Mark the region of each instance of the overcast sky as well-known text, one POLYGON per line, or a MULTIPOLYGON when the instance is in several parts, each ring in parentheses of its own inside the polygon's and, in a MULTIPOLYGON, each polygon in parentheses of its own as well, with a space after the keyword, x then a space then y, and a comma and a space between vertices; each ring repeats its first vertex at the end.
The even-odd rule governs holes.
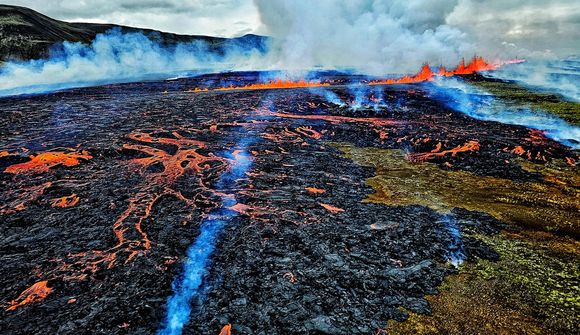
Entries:
POLYGON ((67 21, 84 22, 111 23, 158 30, 183 34, 199 34, 217 36, 237 36, 256 31, 260 25, 259 14, 252 0, 0 0, 0 3, 29 7, 53 18, 67 21))
MULTIPOLYGON (((446 47, 451 39, 462 39, 464 43, 473 43, 478 50, 491 50, 497 53, 509 50, 516 54, 552 54, 563 55, 580 53, 580 0, 574 0, 0 0, 0 2, 30 7, 51 17, 63 20, 120 24, 185 34, 200 34, 231 37, 251 33, 269 34, 292 41, 309 38, 318 44, 327 42, 329 37, 333 37, 332 44, 326 47, 332 52, 335 44, 350 44, 347 40, 341 43, 343 36, 351 32, 354 42, 374 37, 377 46, 395 35, 403 36, 393 47, 416 41, 423 45, 428 34, 438 35, 441 47, 446 47)), ((290 49, 297 48, 295 42, 290 49)))

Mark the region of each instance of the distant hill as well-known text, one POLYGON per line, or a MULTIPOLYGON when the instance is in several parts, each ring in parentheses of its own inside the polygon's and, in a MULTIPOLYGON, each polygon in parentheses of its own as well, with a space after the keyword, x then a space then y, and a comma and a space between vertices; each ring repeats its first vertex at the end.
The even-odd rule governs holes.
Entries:
POLYGON ((145 29, 108 24, 82 23, 72 23, 56 20, 28 8, 8 5, 0 5, 0 62, 11 60, 25 60, 43 58, 48 57, 50 48, 57 44, 65 41, 89 43, 99 34, 118 27, 123 32, 142 32, 151 39, 167 46, 196 41, 205 41, 213 51, 219 52, 228 46, 234 44, 250 48, 257 48, 264 51, 267 37, 249 34, 241 37, 231 39, 197 35, 182 35, 145 29))

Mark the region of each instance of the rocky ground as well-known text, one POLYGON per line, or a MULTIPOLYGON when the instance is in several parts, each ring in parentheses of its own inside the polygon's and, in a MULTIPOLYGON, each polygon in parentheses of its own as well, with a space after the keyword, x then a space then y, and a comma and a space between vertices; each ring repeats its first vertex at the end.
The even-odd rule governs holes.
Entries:
MULTIPOLYGON (((188 92, 192 88, 256 79, 258 74, 250 73, 80 89, 46 95, 0 99, 0 212, 1 334, 154 334, 164 321, 167 299, 172 293, 172 282, 182 274, 187 249, 197 238, 201 221, 217 208, 233 214, 221 234, 204 280, 202 294, 196 297, 185 334, 216 334, 230 322, 233 334, 301 334, 474 333, 473 329, 487 329, 486 333, 511 333, 505 325, 516 319, 540 333, 573 333, 578 330, 577 254, 569 246, 578 242, 578 153, 525 127, 475 120, 446 108, 443 103, 429 98, 421 85, 381 87, 367 98, 381 104, 353 109, 329 103, 317 90, 303 89, 226 92, 188 92), (467 305, 488 296, 489 307, 472 316, 472 328, 457 328, 456 324, 467 324, 448 306, 467 305), (235 178, 220 178, 233 167, 232 156, 242 152, 253 160, 250 170, 235 178), (546 263, 545 281, 560 283, 550 287, 528 284, 538 268, 524 266, 535 259, 546 263), (502 299, 493 293, 515 290, 528 294, 524 299, 502 299), (500 307, 511 312, 494 328, 491 311, 500 307), (516 279, 507 276, 504 268, 522 265, 516 279), (479 291, 465 289, 491 280, 495 283, 479 291), (547 231, 540 243, 529 235, 538 231, 547 231), (222 198, 236 198, 237 205, 223 205, 222 198)), ((336 85, 329 89, 346 102, 356 100, 341 78, 331 78, 336 85)))

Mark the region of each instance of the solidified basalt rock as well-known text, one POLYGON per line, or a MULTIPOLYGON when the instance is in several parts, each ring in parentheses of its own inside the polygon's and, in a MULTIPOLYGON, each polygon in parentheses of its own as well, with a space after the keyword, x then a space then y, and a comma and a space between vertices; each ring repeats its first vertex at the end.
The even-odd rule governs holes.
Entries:
MULTIPOLYGON (((421 86, 393 86, 385 88, 382 107, 355 110, 330 103, 309 89, 231 92, 189 92, 190 88, 215 86, 218 82, 255 83, 260 73, 229 73, 187 79, 86 88, 43 95, 0 99, 0 243, 1 299, 6 307, 0 310, 0 329, 10 334, 152 334, 162 325, 174 279, 182 275, 187 249, 198 237, 202 220, 216 213, 228 219, 206 272, 200 294, 192 300, 193 312, 184 334, 217 334, 230 322, 232 334, 374 334, 386 328, 389 320, 405 321, 411 312, 423 315, 435 311, 426 297, 439 294, 444 279, 458 271, 455 264, 503 261, 504 253, 494 239, 507 224, 521 224, 508 214, 521 215, 524 226, 546 225, 563 234, 577 232, 577 224, 562 226, 553 223, 573 216, 576 206, 572 199, 577 189, 577 153, 524 127, 475 120, 444 108, 440 102, 429 99, 421 86), (34 166, 34 157, 54 157, 57 152, 87 156, 70 164, 46 164, 33 173, 10 173, 17 168, 34 166), (27 288, 44 281, 51 292, 7 311, 10 301, 24 301, 27 288), (240 175, 224 173, 233 170, 235 155, 242 155, 252 162, 251 168, 240 175), (53 206, 55 201, 75 194, 75 205, 53 206), (498 200, 507 207, 494 206, 498 200)), ((330 88, 344 101, 354 100, 345 86, 330 88)), ((327 74, 335 83, 347 83, 350 77, 327 74)))

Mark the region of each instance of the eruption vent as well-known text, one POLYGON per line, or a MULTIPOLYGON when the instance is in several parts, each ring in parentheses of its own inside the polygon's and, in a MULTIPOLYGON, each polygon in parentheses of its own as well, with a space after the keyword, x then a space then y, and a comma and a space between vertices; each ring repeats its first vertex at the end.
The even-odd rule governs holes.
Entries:
MULTIPOLYGON (((449 77, 457 75, 467 75, 482 71, 488 71, 495 70, 505 64, 511 64, 517 62, 521 62, 520 60, 506 61, 490 63, 482 57, 475 56, 467 66, 463 59, 454 70, 449 71, 442 67, 435 73, 431 70, 429 64, 425 63, 417 74, 412 76, 407 75, 402 77, 376 80, 368 82, 362 82, 359 84, 378 85, 410 84, 431 81, 437 76, 449 77)), ((299 80, 299 81, 282 80, 277 80, 271 81, 264 83, 258 83, 241 86, 229 86, 214 88, 213 91, 259 90, 270 89, 312 88, 332 86, 329 82, 299 80)), ((195 88, 186 91, 192 93, 197 93, 211 91, 207 88, 195 88)), ((338 97, 327 97, 337 104, 343 104, 338 97)), ((325 92, 320 94, 328 95, 329 93, 325 92)))

